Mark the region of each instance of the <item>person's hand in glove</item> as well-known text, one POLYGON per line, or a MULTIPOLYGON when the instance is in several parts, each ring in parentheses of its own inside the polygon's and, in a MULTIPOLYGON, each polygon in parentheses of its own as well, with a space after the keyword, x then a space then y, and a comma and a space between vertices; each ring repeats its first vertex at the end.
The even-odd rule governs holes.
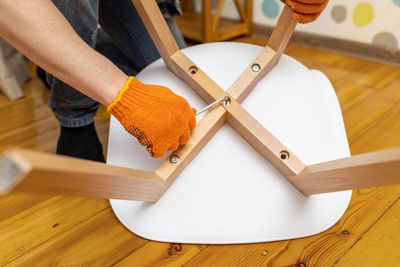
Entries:
POLYGON ((163 156, 167 150, 172 151, 176 150, 181 144, 185 144, 190 139, 190 133, 194 128, 196 124, 195 114, 196 110, 190 106, 184 98, 177 95, 167 88, 162 86, 144 84, 132 77, 130 77, 116 99, 108 105, 107 110, 117 118, 127 132, 136 137, 141 145, 145 146, 152 157, 158 158, 163 156))
POLYGON ((280 1, 284 3, 287 5, 294 11, 292 15, 293 20, 298 23, 309 23, 315 21, 319 16, 325 8, 328 3, 328 0, 282 0, 280 1))

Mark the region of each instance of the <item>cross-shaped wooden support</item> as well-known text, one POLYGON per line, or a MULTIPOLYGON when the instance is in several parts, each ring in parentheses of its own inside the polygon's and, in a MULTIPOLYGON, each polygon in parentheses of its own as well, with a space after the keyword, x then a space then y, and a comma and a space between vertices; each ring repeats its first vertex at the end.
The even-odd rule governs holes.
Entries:
POLYGON ((278 62, 297 24, 291 18, 292 10, 288 7, 284 8, 268 44, 263 50, 245 70, 226 92, 222 89, 197 66, 179 50, 155 1, 143 0, 132 0, 168 69, 185 81, 208 103, 227 96, 230 100, 223 105, 219 105, 207 113, 194 130, 188 143, 177 150, 154 172, 149 172, 119 167, 83 160, 18 149, 8 151, 0 161, 0 193, 6 194, 16 186, 32 190, 131 200, 157 201, 174 181, 179 174, 199 152, 225 122, 229 123, 239 134, 265 158, 271 162, 296 188, 306 195, 400 183, 400 147, 307 166, 245 110, 240 104, 252 90, 259 80, 267 74, 278 62), (170 157, 180 160, 175 163, 170 157))

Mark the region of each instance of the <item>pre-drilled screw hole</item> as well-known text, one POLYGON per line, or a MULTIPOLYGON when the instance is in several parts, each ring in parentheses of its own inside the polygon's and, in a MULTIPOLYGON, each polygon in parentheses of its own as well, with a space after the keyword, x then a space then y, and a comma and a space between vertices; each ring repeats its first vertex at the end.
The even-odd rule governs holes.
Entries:
POLYGON ((195 74, 198 72, 198 68, 196 66, 192 66, 188 68, 190 69, 189 70, 190 74, 194 75, 195 74))
POLYGON ((289 159, 290 155, 288 151, 284 150, 280 152, 280 157, 282 160, 286 160, 289 159))

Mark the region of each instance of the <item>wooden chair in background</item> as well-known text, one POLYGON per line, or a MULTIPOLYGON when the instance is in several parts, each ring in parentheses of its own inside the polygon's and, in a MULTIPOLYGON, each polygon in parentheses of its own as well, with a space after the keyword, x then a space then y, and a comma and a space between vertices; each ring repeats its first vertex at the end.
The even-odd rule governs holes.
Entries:
POLYGON ((0 89, 9 99, 14 100, 24 97, 24 92, 21 87, 24 82, 29 79, 29 75, 27 67, 22 55, 13 47, 4 40, 0 38, 0 89))
POLYGON ((182 0, 183 8, 183 15, 175 19, 184 37, 194 41, 205 42, 213 42, 226 40, 243 35, 249 35, 252 31, 252 16, 253 0, 233 0, 240 17, 240 21, 226 18, 221 18, 221 14, 227 0, 218 0, 215 12, 213 12, 213 0, 201 0, 201 11, 199 12, 195 10, 193 0, 182 0))

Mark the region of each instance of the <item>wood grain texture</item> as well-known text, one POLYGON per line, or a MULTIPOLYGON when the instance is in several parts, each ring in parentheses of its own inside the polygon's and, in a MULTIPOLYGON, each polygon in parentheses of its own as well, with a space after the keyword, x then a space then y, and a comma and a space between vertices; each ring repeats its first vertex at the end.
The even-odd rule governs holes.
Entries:
POLYGON ((308 166, 298 175, 291 178, 291 182, 302 192, 308 195, 331 192, 366 188, 379 186, 400 184, 400 147, 389 149, 362 154, 350 157, 312 165, 308 166))
MULTIPOLYGON (((271 40, 268 45, 256 58, 253 62, 238 78, 227 92, 222 89, 189 59, 180 51, 174 54, 171 58, 175 65, 170 70, 187 83, 208 103, 226 96, 230 97, 231 104, 223 107, 227 110, 227 122, 251 145, 284 174, 288 178, 301 172, 306 167, 299 159, 245 110, 241 107, 240 103, 245 99, 260 79, 264 77, 276 64, 287 45, 296 25, 291 16, 292 12, 289 7, 285 7, 281 15, 271 40), (253 71, 251 67, 255 64, 259 65, 259 71, 253 71)), ((202 5, 208 5, 208 1, 204 1, 202 5)))
MULTIPOLYGON (((220 0, 218 3, 217 7, 215 11, 213 20, 212 25, 212 31, 216 31, 220 19, 221 13, 225 4, 226 0, 220 0)), ((203 9, 204 11, 204 7, 203 5, 203 9)))
MULTIPOLYGON (((343 266, 389 266, 395 259, 393 249, 398 247, 397 223, 397 201, 400 196, 400 186, 390 186, 378 188, 355 190, 348 209, 338 223, 326 231, 315 236, 287 241, 244 245, 204 246, 167 244, 144 240, 127 231, 114 216, 105 200, 61 196, 55 197, 17 192, 0 198, 0 265, 26 265, 39 266, 46 265, 103 266, 125 261, 132 266, 230 266, 300 266, 331 266, 343 262, 343 266), (361 264, 354 264, 358 258, 361 264)), ((314 49, 289 44, 286 53, 300 61, 308 67, 322 70, 331 81, 338 95, 343 112, 347 133, 351 133, 350 144, 352 155, 400 146, 400 100, 397 95, 400 82, 399 68, 314 49)), ((15 145, 54 153, 58 135, 59 127, 46 103, 49 93, 32 73, 32 79, 24 84, 25 98, 12 102, 0 93, 0 114, 7 122, 0 121, 0 151, 15 145)), ((101 143, 106 147, 108 132, 108 115, 102 106, 95 119, 101 143)), ((240 40, 265 46, 268 40, 261 38, 249 38, 240 40)))
POLYGON ((297 23, 293 21, 292 16, 293 11, 289 7, 285 5, 282 11, 278 21, 273 31, 268 43, 268 47, 272 49, 278 54, 282 54, 286 47, 296 27, 297 23))
POLYGON ((172 183, 179 174, 191 161, 201 150, 214 135, 223 125, 226 119, 225 117, 226 111, 220 106, 218 106, 209 111, 196 126, 196 130, 192 132, 190 140, 183 146, 170 155, 178 156, 180 159, 178 165, 173 165, 167 160, 163 162, 161 166, 157 169, 156 173, 161 177, 168 181, 168 183, 172 183))
POLYGON ((202 3, 202 24, 203 28, 202 35, 202 40, 205 42, 211 42, 213 38, 212 23, 213 25, 212 8, 212 0, 203 0, 202 3))
POLYGON ((250 23, 247 24, 247 30, 248 34, 252 34, 253 30, 253 5, 254 1, 252 0, 246 0, 248 1, 244 1, 244 11, 247 17, 247 18, 250 23))
MULTIPOLYGON (((229 90, 225 91, 217 84, 203 71, 199 68, 187 57, 183 53, 179 51, 172 56, 171 58, 175 65, 171 70, 180 78, 190 85, 193 90, 194 90, 208 103, 221 98, 225 96, 229 97, 231 101, 229 105, 223 106, 227 112, 227 121, 243 138, 276 167, 288 178, 301 172, 306 166, 287 148, 242 107, 238 101, 231 95, 229 90), (282 151, 288 151, 290 156, 285 159, 281 158, 282 151), (196 71, 192 73, 193 66, 196 66, 196 71)), ((250 91, 248 87, 235 87, 235 92, 238 96, 243 98, 242 93, 247 95, 250 91)), ((264 72, 264 75, 273 67, 272 62, 270 68, 264 72)), ((265 57, 264 60, 273 60, 273 58, 265 57)), ((270 61, 263 63, 267 66, 270 61)), ((254 75, 252 78, 256 78, 254 75)), ((263 51, 261 54, 264 55, 263 51)))
MULTIPOLYGON (((183 15, 176 18, 175 19, 185 38, 196 41, 200 42, 204 42, 203 25, 203 14, 198 12, 192 11, 185 11, 183 15)), ((217 35, 213 41, 221 41, 228 40, 235 37, 243 35, 247 35, 251 33, 251 24, 246 25, 241 23, 238 23, 237 20, 221 17, 218 26, 216 30, 217 35)))
POLYGON ((267 46, 263 50, 240 75, 231 86, 228 91, 239 103, 242 103, 261 79, 267 75, 278 62, 281 54, 277 54, 274 50, 267 46), (251 67, 258 65, 260 69, 258 72, 254 72, 251 67))
POLYGON ((1 253, 0 262, 1 266, 31 251, 47 241, 52 239, 59 234, 79 224, 105 209, 108 205, 106 201, 101 201, 94 199, 56 197, 47 200, 12 217, 0 222, 0 249, 1 253))
POLYGON ((116 266, 181 266, 195 256, 205 248, 208 246, 204 245, 189 245, 189 246, 178 244, 173 244, 156 242, 152 242, 143 246, 133 253, 126 257, 116 264, 116 266), (163 253, 152 254, 154 251, 162 251, 163 253))
POLYGON ((363 237, 352 249, 345 253, 336 266, 398 266, 400 262, 400 252, 399 248, 400 242, 399 235, 400 237, 400 198, 398 198, 389 210, 382 215, 375 224, 374 228, 369 231, 363 237), (373 255, 374 259, 372 265, 370 258, 372 258, 370 254, 372 250, 376 251, 373 255), (378 253, 383 250, 387 253, 378 253))
POLYGON ((249 20, 246 13, 245 14, 245 9, 243 7, 241 2, 238 1, 240 0, 234 0, 235 5, 242 21, 246 23, 246 24, 249 23, 249 20))
MULTIPOLYGON (((154 1, 144 1, 137 0, 133 1, 135 5, 165 63, 170 70, 187 83, 208 103, 226 96, 231 97, 231 104, 223 107, 228 111, 229 115, 227 121, 260 153, 269 160, 287 177, 298 174, 304 169, 305 165, 291 152, 285 147, 271 134, 236 102, 236 100, 221 88, 187 57, 180 51, 176 51, 176 45, 171 45, 170 39, 171 35, 165 22, 161 22, 163 19, 161 13, 155 10, 157 7, 154 1), (283 160, 282 153, 290 153, 288 157, 283 160)), ((263 52, 258 59, 263 66, 269 66, 256 76, 244 75, 245 79, 250 81, 255 80, 250 85, 240 89, 236 88, 238 96, 243 96, 248 94, 255 85, 258 80, 269 72, 276 63, 284 49, 293 31, 295 25, 290 16, 291 12, 289 9, 285 9, 278 24, 273 43, 278 46, 279 50, 277 56, 269 57, 270 51, 267 52, 265 57, 263 52), (244 95, 239 91, 245 91, 244 95)), ((211 28, 211 1, 207 0, 203 1, 204 25, 211 28)), ((170 170, 169 174, 174 173, 173 179, 183 170, 184 164, 179 164, 179 169, 170 165, 166 160, 161 169, 166 170, 165 165, 170 170)), ((207 131, 195 135, 198 137, 199 142, 203 139, 208 141, 207 137, 207 131)), ((190 146, 187 150, 188 158, 193 158, 193 154, 197 154, 199 150, 192 150, 190 146)), ((219 120, 206 121, 210 123, 217 123, 219 120)), ((207 27, 204 34, 210 33, 207 27)), ((207 40, 210 36, 206 35, 205 38, 207 40)), ((169 175, 164 179, 169 180, 169 175)), ((223 8, 221 4, 219 11, 223 8)), ((208 126, 211 130, 212 125, 208 126)))
MULTIPOLYGON (((153 39, 167 67, 178 77, 187 83, 208 103, 227 96, 230 98, 230 105, 223 105, 229 115, 227 121, 239 134, 276 167, 288 178, 301 172, 306 167, 299 159, 245 110, 241 106, 232 95, 221 88, 203 71, 185 55, 181 51, 177 51, 171 55, 162 52, 169 49, 170 44, 161 38, 161 34, 153 30, 149 30, 149 34, 153 39)), ((239 78, 237 83, 231 88, 240 99, 241 102, 250 92, 259 80, 263 77, 275 66, 288 42, 296 24, 291 20, 291 10, 286 8, 282 14, 277 26, 277 30, 274 36, 273 44, 279 51, 275 53, 269 48, 264 49, 257 58, 262 69, 259 73, 253 74, 248 68, 239 78)), ((154 10, 155 7, 142 1, 134 1, 135 5, 139 8, 139 13, 145 22, 154 24, 147 27, 152 28, 157 28, 160 32, 168 31, 166 25, 160 23, 159 19, 152 19, 150 15, 154 10)), ((169 174, 174 173, 175 177, 170 177, 172 181, 186 165, 182 164, 175 166, 171 166, 167 161, 163 163, 162 170, 168 169, 169 174)), ((211 1, 203 1, 203 9, 205 14, 205 19, 211 19, 209 12, 211 1)), ((207 133, 206 131, 196 135, 199 141, 199 143, 201 139, 210 140, 206 138, 207 133)), ((189 159, 194 157, 190 154, 198 153, 197 149, 192 151, 190 146, 186 151, 189 159)), ((155 17, 160 17, 160 12, 156 12, 155 17)), ((208 123, 215 123, 220 120, 210 121, 208 123)), ((164 179, 169 180, 168 175, 164 179)), ((210 124, 207 128, 212 129, 210 124)))
MULTIPOLYGON (((400 196, 400 186, 395 186, 379 188, 358 190, 354 191, 351 203, 347 211, 339 222, 332 228, 320 234, 311 237, 287 241, 245 245, 209 246, 184 265, 186 266, 235 266, 240 265, 255 266, 297 266, 305 264, 301 266, 330 266, 336 262, 370 229, 375 225, 380 217, 400 196), (267 251, 266 255, 262 254, 267 251)), ((294 56, 310 67, 317 67, 328 70, 328 77, 338 77, 332 81, 334 84, 354 72, 360 71, 359 67, 351 67, 355 64, 360 65, 371 64, 378 68, 385 65, 367 62, 343 56, 296 46, 290 46, 288 50, 290 55, 294 56)), ((385 122, 384 127, 375 129, 375 135, 381 143, 369 137, 369 143, 364 146, 362 150, 353 149, 350 142, 353 154, 361 153, 400 145, 400 129, 389 119, 382 116, 376 119, 385 122), (379 137, 379 132, 387 132, 387 136, 391 137, 384 146, 379 137)), ((376 250, 368 250, 371 256, 367 258, 373 267, 374 261, 373 256, 376 250)), ((366 117, 375 110, 365 106, 364 115, 366 117)), ((140 262, 139 257, 135 257, 133 253, 130 257, 130 263, 140 262)), ((346 124, 351 125, 358 122, 354 121, 346 121, 346 110, 344 114, 346 124)), ((165 250, 158 250, 154 248, 161 255, 165 255, 165 250)), ((365 135, 360 135, 358 140, 362 141, 365 135)), ((356 106, 363 106, 362 100, 356 106)), ((393 79, 400 79, 400 76, 394 76, 393 79)), ((372 68, 369 73, 374 76, 372 68)), ((396 68, 392 67, 392 71, 396 71, 396 68)), ((341 105, 343 100, 339 98, 341 105)), ((378 122, 377 126, 383 124, 378 122)), ((343 89, 339 87, 337 91, 343 89)), ((153 256, 156 251, 152 251, 153 256)), ((385 253, 385 251, 378 252, 385 253)))
POLYGON ((199 12, 193 10, 193 1, 185 1, 184 6, 189 8, 183 9, 183 14, 175 19, 184 37, 193 40, 203 42, 211 42, 227 40, 238 36, 251 34, 252 28, 252 18, 253 0, 245 0, 241 1, 235 0, 234 2, 241 20, 233 19, 221 18, 221 14, 226 0, 218 0, 217 5, 215 11, 213 11, 213 1, 209 0, 203 0, 201 3, 201 11, 199 12))
POLYGON ((168 186, 156 173, 109 165, 108 164, 62 156, 22 149, 14 149, 6 152, 0 160, 0 165, 5 170, 8 166, 12 165, 12 169, 8 174, 4 171, 0 177, 0 194, 5 194, 10 192, 17 185, 19 190, 25 190, 55 194, 67 194, 105 198, 129 199, 134 200, 157 201, 163 194, 167 190, 168 186))
MULTIPOLYGON (((204 120, 202 127, 195 130, 196 144, 185 148, 185 161, 175 166, 166 161, 158 173, 165 174, 167 169, 170 176, 159 176, 154 173, 108 166, 103 164, 74 159, 64 158, 21 150, 7 152, 0 163, 3 169, 9 171, 0 177, 0 194, 7 194, 17 185, 22 189, 28 189, 34 191, 48 191, 53 193, 133 200, 157 201, 171 184, 183 169, 208 141, 224 122, 225 117, 222 113, 211 120, 204 120)), ((290 177, 298 174, 306 167, 303 163, 248 113, 241 106, 236 100, 221 88, 179 50, 169 29, 155 1, 134 0, 133 2, 162 58, 169 69, 186 82, 204 99, 209 102, 226 96, 230 97, 230 105, 223 105, 228 114, 227 122, 249 143, 285 175, 290 181, 290 177)), ((248 95, 259 79, 267 74, 277 62, 286 46, 295 26, 291 18, 291 9, 285 8, 279 20, 271 42, 278 51, 271 57, 268 49, 264 50, 257 59, 264 68, 254 76, 247 69, 242 76, 249 83, 244 87, 236 90, 238 96, 248 95)), ((203 2, 205 14, 211 11, 211 2, 207 0, 203 2)), ((236 2, 237 8, 244 13, 240 3, 236 2)))
POLYGON ((33 263, 37 266, 41 266, 48 265, 49 261, 48 251, 52 250, 51 261, 52 265, 87 266, 109 266, 113 264, 145 245, 148 241, 132 234, 121 224, 115 222, 113 212, 106 201, 101 201, 106 207, 80 223, 72 227, 66 228, 63 221, 58 218, 56 223, 49 225, 47 231, 55 231, 62 226, 62 231, 57 233, 53 238, 38 247, 37 249, 26 252, 21 256, 11 263, 12 265, 25 266, 33 263))
POLYGON ((266 159, 270 161, 290 182, 292 176, 300 173, 303 171, 306 165, 292 152, 287 148, 260 123, 238 104, 233 102, 225 109, 228 111, 227 118, 227 122, 256 150, 266 159))
MULTIPOLYGON (((274 242, 270 242, 258 244, 238 245, 209 246, 184 266, 228 266, 245 265, 251 262, 257 261, 260 263, 255 266, 303 266, 331 266, 347 252, 365 233, 380 217, 384 211, 391 207, 392 203, 397 200, 400 193, 400 186, 390 188, 358 190, 354 191, 350 205, 343 217, 331 228, 319 234, 305 238, 274 242), (267 255, 262 255, 262 251, 267 251, 267 255)), ((374 261, 374 250, 367 250, 372 254, 368 259, 373 263, 374 261)), ((380 266, 371 264, 371 266, 380 266)))

